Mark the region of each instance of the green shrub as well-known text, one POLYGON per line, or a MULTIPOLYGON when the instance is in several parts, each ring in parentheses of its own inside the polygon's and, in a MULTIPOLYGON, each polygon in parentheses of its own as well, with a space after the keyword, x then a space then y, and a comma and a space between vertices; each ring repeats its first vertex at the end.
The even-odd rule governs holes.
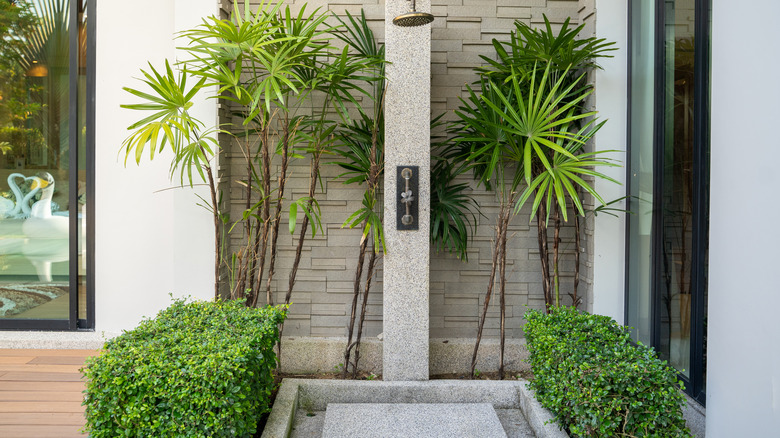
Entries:
POLYGON ((139 326, 106 343, 103 353, 87 361, 83 372, 87 381, 84 401, 87 423, 85 429, 92 438, 113 437, 246 437, 255 433, 260 414, 267 411, 274 380, 272 373, 277 363, 273 348, 279 337, 278 326, 286 317, 286 308, 249 309, 241 302, 189 302, 177 299, 170 307, 162 311, 153 319, 144 320, 139 326))
POLYGON ((627 331, 608 317, 581 313, 572 307, 552 308, 551 314, 533 310, 526 313, 525 331, 532 371, 535 377, 531 385, 539 402, 554 414, 559 424, 567 429, 573 437, 691 437, 682 415, 681 406, 684 401, 676 371, 657 358, 654 351, 646 346, 633 344, 627 331))

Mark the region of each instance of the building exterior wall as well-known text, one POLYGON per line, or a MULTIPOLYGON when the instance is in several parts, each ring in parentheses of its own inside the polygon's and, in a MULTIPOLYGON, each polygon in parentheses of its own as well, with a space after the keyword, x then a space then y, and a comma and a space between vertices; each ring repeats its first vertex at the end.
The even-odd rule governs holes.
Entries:
MULTIPOLYGON (((191 189, 164 190, 174 186, 168 178, 170 154, 164 153, 151 162, 146 157, 139 167, 130 160, 126 168, 120 147, 128 132, 125 128, 141 118, 140 113, 120 108, 120 104, 133 102, 132 96, 122 90, 124 86, 142 88, 139 69, 148 68, 147 61, 159 69, 165 58, 175 62, 177 54, 174 33, 197 24, 202 17, 216 13, 216 4, 211 0, 140 0, 131 2, 99 2, 93 17, 97 20, 96 51, 95 189, 95 270, 96 330, 100 332, 117 332, 134 327, 143 316, 152 316, 171 302, 168 294, 206 298, 213 296, 213 239, 210 214, 195 204, 198 200, 191 189)), ((197 108, 197 115, 209 123, 216 123, 216 108, 204 96, 197 108)))
MULTIPOLYGON (((363 186, 345 186, 338 176, 343 170, 332 164, 322 168, 324 193, 317 195, 322 208, 324 233, 306 241, 292 301, 290 315, 285 327, 285 335, 322 337, 346 335, 361 230, 344 228, 342 224, 362 201, 363 186)), ((493 56, 492 38, 507 39, 515 19, 538 26, 544 23, 542 14, 546 14, 556 28, 570 15, 574 24, 578 22, 578 1, 512 0, 432 0, 431 13, 436 17, 432 25, 431 82, 431 102, 433 117, 446 112, 444 120, 454 120, 454 111, 460 104, 459 97, 466 96, 466 86, 478 78, 471 70, 485 63, 478 55, 493 56)), ((431 254, 430 279, 430 337, 475 337, 491 266, 493 229, 498 206, 494 194, 478 190, 473 193, 484 213, 470 246, 468 264, 449 254, 431 254)), ((528 207, 513 220, 508 254, 507 337, 521 337, 522 316, 526 305, 536 309, 544 307, 535 223, 528 224, 528 207)), ((307 8, 321 7, 340 14, 345 10, 354 15, 363 9, 377 38, 383 42, 384 28, 384 2, 373 0, 309 0, 307 8)), ((234 182, 245 174, 238 149, 233 145, 226 147, 228 165, 223 167, 223 180, 230 184, 231 216, 239 217, 246 201, 242 190, 234 182)), ((276 303, 283 300, 297 240, 281 232, 273 290, 277 291, 276 303)), ((382 269, 376 275, 368 302, 368 313, 364 336, 377 336, 382 330, 382 269)), ((295 199, 307 195, 309 168, 306 160, 293 164, 287 184, 287 199, 295 199)), ((567 227, 563 233, 563 296, 571 289, 573 274, 573 228, 567 227)), ((488 337, 498 336, 498 298, 490 306, 484 334, 488 337)), ((231 236, 235 249, 244 241, 239 232, 231 236)), ((287 2, 295 11, 304 1, 287 2)))
MULTIPOLYGON (((593 147, 597 150, 613 150, 609 157, 620 163, 621 167, 599 168, 601 172, 621 183, 622 185, 603 180, 595 180, 594 189, 608 202, 624 197, 626 193, 626 184, 627 114, 627 68, 628 64, 627 43, 627 2, 623 0, 581 0, 581 18, 587 25, 585 30, 592 27, 596 37, 616 42, 617 51, 611 52, 611 58, 604 58, 599 62, 603 69, 595 71, 595 89, 594 106, 602 120, 609 120, 596 136, 593 147)), ((592 275, 590 301, 586 307, 590 312, 610 316, 622 324, 624 320, 625 271, 625 216, 601 214, 590 218, 586 232, 591 245, 587 264, 592 275)), ((611 206, 615 208, 625 208, 625 201, 611 206)))
POLYGON ((776 243, 780 241, 780 229, 774 221, 780 214, 780 208, 775 200, 777 189, 777 174, 771 158, 776 154, 777 144, 772 128, 777 122, 775 104, 780 98, 776 78, 780 63, 776 56, 767 56, 761 47, 780 40, 780 30, 771 20, 780 10, 776 1, 762 0, 751 3, 750 8, 736 2, 712 1, 711 175, 708 330, 707 337, 707 433, 710 438, 777 435, 780 425, 780 330, 776 314, 780 301, 777 282, 771 273, 777 269, 776 243))

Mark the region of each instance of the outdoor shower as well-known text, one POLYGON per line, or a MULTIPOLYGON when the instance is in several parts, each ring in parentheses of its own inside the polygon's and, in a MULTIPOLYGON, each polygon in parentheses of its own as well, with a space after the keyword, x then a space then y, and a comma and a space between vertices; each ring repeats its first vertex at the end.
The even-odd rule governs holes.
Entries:
POLYGON ((416 11, 416 0, 406 0, 411 2, 411 8, 410 12, 398 16, 393 19, 393 24, 394 24, 400 27, 413 27, 420 26, 431 23, 434 19, 433 15, 429 13, 419 12, 416 11))

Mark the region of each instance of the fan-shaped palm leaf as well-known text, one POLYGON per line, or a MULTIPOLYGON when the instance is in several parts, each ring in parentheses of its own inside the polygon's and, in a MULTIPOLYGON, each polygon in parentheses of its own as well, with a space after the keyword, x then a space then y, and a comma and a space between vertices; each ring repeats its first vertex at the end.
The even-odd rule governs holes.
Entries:
MULTIPOLYGON (((571 139, 560 138, 556 141, 558 145, 569 153, 554 152, 551 162, 551 167, 535 177, 522 193, 515 206, 515 213, 519 212, 525 203, 533 196, 533 201, 530 218, 534 218, 541 203, 545 202, 548 220, 553 202, 557 203, 564 220, 567 221, 568 201, 574 207, 579 215, 585 215, 578 189, 580 188, 591 194, 600 204, 605 204, 604 200, 582 176, 594 177, 618 183, 612 178, 593 169, 600 166, 615 167, 620 165, 612 160, 600 156, 616 151, 606 150, 590 152, 581 152, 584 144, 592 138, 605 122, 596 123, 595 118, 574 133, 571 139)), ((568 130, 568 126, 562 130, 568 130)))

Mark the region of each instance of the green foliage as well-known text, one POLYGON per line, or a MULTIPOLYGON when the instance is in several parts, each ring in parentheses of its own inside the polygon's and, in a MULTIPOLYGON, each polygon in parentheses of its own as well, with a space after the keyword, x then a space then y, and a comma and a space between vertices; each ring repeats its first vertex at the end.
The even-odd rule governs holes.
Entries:
MULTIPOLYGON (((20 125, 40 111, 42 105, 38 103, 33 103, 30 96, 40 92, 40 84, 33 84, 26 75, 27 70, 31 67, 30 60, 41 61, 50 61, 43 52, 35 52, 34 48, 47 44, 51 33, 55 28, 52 17, 46 16, 39 20, 35 6, 27 1, 21 1, 13 2, 0 2, 0 96, 2 96, 2 105, 0 105, 0 126, 7 126, 11 124, 20 125), (43 23, 49 23, 53 24, 46 35, 40 35, 41 28, 45 27, 43 23), (26 55, 35 55, 35 58, 27 58, 26 55)), ((16 148, 19 144, 11 144, 16 148)))
MULTIPOLYGON (((585 216, 580 193, 580 188, 592 195, 599 203, 596 209, 604 209, 608 204, 583 177, 592 177, 610 181, 619 184, 616 180, 593 169, 598 166, 616 167, 620 165, 608 158, 600 157, 599 155, 616 151, 606 150, 587 152, 582 152, 583 147, 606 122, 595 124, 595 119, 591 119, 570 138, 558 138, 555 142, 563 151, 554 151, 550 160, 550 166, 548 170, 537 175, 525 189, 515 205, 515 213, 519 212, 526 201, 533 196, 533 202, 529 220, 535 216, 542 201, 546 202, 547 220, 552 210, 551 205, 555 201, 565 222, 569 219, 567 213, 570 204, 580 216, 585 216)), ((572 125, 565 125, 563 131, 571 129, 572 125)))
POLYGON ((345 159, 334 163, 346 170, 340 177, 346 177, 345 184, 363 184, 367 185, 360 208, 351 214, 345 221, 342 226, 352 228, 363 226, 363 240, 371 236, 375 250, 385 251, 384 233, 381 214, 382 210, 382 204, 378 192, 383 172, 384 146, 383 132, 384 128, 382 112, 379 112, 379 118, 375 120, 361 110, 361 118, 346 125, 339 131, 334 152, 345 159))
MULTIPOLYGON (((431 169, 430 232, 431 246, 438 252, 447 251, 454 254, 463 261, 468 261, 468 254, 469 232, 474 230, 477 220, 476 216, 479 211, 478 204, 471 195, 472 191, 468 183, 457 178, 466 173, 468 169, 462 149, 449 147, 446 141, 438 141, 437 137, 432 135, 431 148, 431 169)), ((431 128, 432 132, 441 124, 440 120, 443 114, 431 121, 431 128)))
POLYGON ((322 229, 321 219, 320 221, 321 211, 319 204, 316 199, 308 197, 301 197, 290 203, 289 214, 288 227, 290 234, 294 234, 299 209, 302 210, 305 215, 309 220, 312 225, 311 229, 312 237, 315 237, 317 229, 322 229))
POLYGON ((333 15, 340 23, 344 33, 334 33, 336 37, 345 43, 345 55, 350 50, 350 56, 370 60, 365 66, 363 80, 374 89, 362 91, 367 97, 365 106, 355 101, 358 117, 350 120, 344 112, 345 121, 336 132, 333 152, 343 158, 335 163, 346 171, 339 176, 346 177, 345 184, 366 184, 365 190, 361 207, 350 215, 344 222, 342 226, 351 228, 362 227, 362 241, 370 237, 375 251, 386 252, 382 219, 382 207, 380 191, 382 180, 384 161, 384 113, 383 109, 385 52, 383 46, 377 43, 372 30, 368 26, 365 14, 362 10, 360 18, 347 13, 347 21, 333 15))
MULTIPOLYGON (((307 196, 292 201, 284 197, 288 166, 308 154, 312 161, 311 181, 319 179, 319 159, 332 145, 336 124, 329 109, 335 107, 338 119, 345 119, 347 102, 356 103, 355 95, 366 92, 359 86, 368 80, 366 74, 376 61, 335 49, 330 43, 341 30, 326 23, 330 15, 303 5, 295 11, 276 0, 234 1, 234 9, 229 19, 212 16, 204 18, 198 26, 181 32, 177 37, 184 42, 182 61, 172 66, 167 60, 163 68, 150 66, 143 74, 144 89, 124 88, 141 102, 122 106, 150 114, 129 127, 130 134, 123 144, 126 159, 132 156, 138 163, 147 149, 150 160, 169 148, 172 153, 171 173, 180 172, 182 182, 193 186, 197 177, 208 185, 211 197, 200 203, 213 214, 215 239, 215 278, 220 278, 219 267, 229 270, 230 297, 249 296, 248 305, 255 305, 264 283, 268 302, 272 302, 270 287, 274 272, 281 214, 286 205, 289 210, 288 229, 292 234, 301 218, 299 241, 303 241, 310 224, 313 235, 321 228, 319 206, 314 198, 316 185, 312 182, 307 196), (230 136, 245 164, 246 174, 237 183, 244 186, 247 200, 240 217, 232 220, 218 193, 220 177, 214 165, 220 146, 220 134, 230 136), (211 126, 198 119, 192 108, 197 95, 214 91, 213 97, 230 104, 239 123, 211 126), (225 233, 235 228, 238 223, 246 238, 245 247, 226 257, 225 233), (307 113, 312 94, 325 94, 321 110, 307 113), (272 175, 271 168, 278 169, 279 175, 272 175), (270 252, 270 264, 263 263, 270 252)), ((300 245, 292 268, 295 273, 300 257, 300 245)), ((219 296, 219 285, 215 283, 215 296, 219 296)), ((287 295, 293 290, 293 276, 287 295)))
MULTIPOLYGON (((527 202, 531 201, 529 221, 536 219, 545 301, 548 306, 560 304, 559 234, 563 223, 572 215, 584 217, 583 193, 590 194, 601 207, 607 204, 593 187, 591 179, 618 182, 594 168, 619 165, 605 156, 612 150, 586 151, 586 145, 605 123, 595 120, 596 112, 586 110, 585 102, 593 91, 586 78, 589 71, 598 67, 596 61, 615 49, 612 42, 594 38, 578 39, 582 26, 570 29, 568 18, 556 33, 545 16, 545 29, 536 29, 517 21, 508 41, 492 40, 498 58, 482 57, 489 65, 476 69, 481 78, 468 92, 456 114, 458 118, 450 127, 456 146, 464 152, 477 180, 488 189, 495 190, 502 210, 511 204, 513 214, 518 214, 527 202), (553 249, 547 249, 549 218, 553 218, 553 249)), ((575 282, 573 301, 577 303, 575 282)), ((511 218, 507 217, 499 220, 508 223, 511 218)))
POLYGON ((379 166, 379 172, 376 176, 381 177, 384 152, 384 122, 381 111, 379 119, 375 121, 366 113, 361 111, 361 117, 342 127, 337 134, 337 146, 333 151, 344 159, 333 163, 346 170, 338 177, 346 177, 345 184, 351 184, 355 183, 362 184, 368 181, 371 173, 372 165, 379 166))
POLYGON ((8 149, 5 153, 11 153, 16 156, 23 156, 29 145, 29 149, 37 149, 45 146, 45 140, 41 132, 37 129, 32 129, 10 126, 0 128, 0 143, 8 143, 8 149))
POLYGON ((456 113, 460 119, 454 127, 454 132, 461 132, 457 139, 472 146, 469 160, 475 168, 475 176, 489 187, 489 181, 509 163, 517 164, 522 175, 515 174, 511 181, 512 191, 523 182, 527 186, 515 206, 516 213, 531 196, 534 201, 530 218, 534 217, 541 202, 545 201, 547 215, 551 210, 551 202, 556 201, 565 221, 570 204, 580 216, 584 214, 577 186, 592 194, 603 205, 603 200, 581 176, 585 175, 615 181, 591 169, 596 166, 616 166, 611 161, 597 156, 611 151, 585 152, 583 147, 603 125, 591 118, 597 113, 582 111, 582 103, 594 91, 584 82, 587 70, 598 67, 596 60, 615 50, 614 43, 594 38, 577 39, 583 25, 570 30, 568 18, 556 34, 545 16, 545 29, 534 29, 518 20, 508 42, 493 41, 499 60, 483 57, 489 66, 477 69, 481 77, 479 94, 469 89, 470 96, 456 113))
POLYGON ((532 309, 525 314, 527 322, 524 328, 530 354, 530 362, 535 378, 531 384, 540 403, 554 413, 560 425, 568 429, 573 436, 582 437, 691 437, 682 415, 681 406, 684 401, 676 371, 657 358, 653 349, 641 344, 634 345, 627 330, 608 317, 583 313, 572 307, 551 308, 549 315, 532 309))
POLYGON ((84 403, 86 407, 86 430, 92 438, 112 437, 251 437, 255 432, 259 415, 269 409, 269 400, 274 381, 272 373, 277 363, 273 348, 278 339, 278 326, 286 316, 286 307, 257 309, 245 307, 241 301, 211 302, 187 302, 177 299, 170 307, 162 311, 153 319, 144 320, 139 326, 106 343, 101 355, 89 359, 82 370, 87 381, 84 403))
POLYGON ((574 69, 586 69, 599 68, 596 59, 603 57, 612 57, 605 53, 616 50, 615 43, 593 37, 581 39, 577 38, 586 24, 583 24, 573 29, 569 28, 570 18, 566 19, 558 33, 554 33, 550 21, 544 15, 545 29, 536 29, 520 21, 515 21, 515 31, 511 32, 509 41, 505 42, 494 39, 493 44, 498 56, 497 60, 485 56, 481 56, 489 65, 478 70, 481 74, 489 77, 496 82, 503 82, 518 71, 526 76, 541 66, 542 70, 549 65, 554 71, 562 72, 568 70, 574 75, 574 69))
POLYGON ((150 72, 142 71, 145 83, 153 90, 154 95, 127 87, 123 89, 144 100, 146 103, 121 105, 122 108, 137 110, 154 111, 154 113, 131 125, 128 129, 134 132, 124 141, 123 146, 126 152, 126 160, 133 153, 136 162, 140 163, 145 146, 149 143, 149 155, 152 160, 157 152, 162 152, 167 144, 174 151, 174 158, 171 164, 171 174, 180 169, 182 183, 186 174, 189 185, 193 184, 192 171, 194 167, 203 181, 207 179, 203 172, 206 165, 219 147, 213 131, 204 131, 205 127, 201 121, 191 115, 189 111, 193 104, 193 99, 198 91, 202 89, 205 79, 201 80, 191 87, 187 88, 187 75, 181 71, 176 75, 166 59, 164 72, 160 73, 149 63, 150 72))
POLYGON ((36 24, 36 17, 28 1, 22 1, 14 2, 6 1, 0 3, 0 34, 4 37, 0 39, 0 67, 7 68, 18 63, 22 62, 22 54, 25 49, 26 43, 25 38, 32 30, 36 24))

